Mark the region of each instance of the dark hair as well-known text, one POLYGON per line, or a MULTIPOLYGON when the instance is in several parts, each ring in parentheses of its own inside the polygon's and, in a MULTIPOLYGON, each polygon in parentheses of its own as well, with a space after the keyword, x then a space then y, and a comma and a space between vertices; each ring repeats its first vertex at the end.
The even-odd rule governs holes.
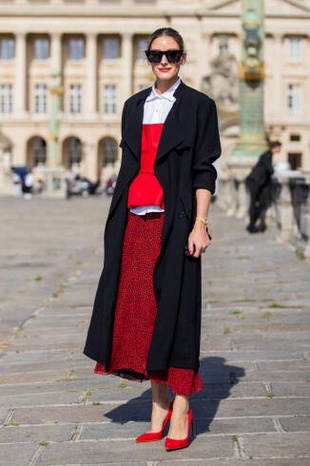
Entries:
POLYGON ((174 39, 180 48, 180 50, 184 50, 184 41, 182 37, 179 33, 179 32, 174 29, 170 27, 164 27, 166 28, 161 28, 154 31, 149 37, 147 43, 147 49, 150 50, 150 48, 154 40, 162 36, 168 36, 174 39))
POLYGON ((281 147, 282 145, 282 143, 280 141, 276 140, 275 141, 271 141, 269 144, 270 149, 272 149, 276 147, 281 147))

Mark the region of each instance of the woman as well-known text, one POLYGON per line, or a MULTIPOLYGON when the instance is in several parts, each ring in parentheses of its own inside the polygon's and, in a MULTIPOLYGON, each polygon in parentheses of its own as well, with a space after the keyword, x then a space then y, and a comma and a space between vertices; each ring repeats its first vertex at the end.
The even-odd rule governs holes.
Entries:
POLYGON ((189 394, 202 389, 199 367, 200 326, 201 314, 201 255, 210 244, 207 226, 208 210, 211 196, 215 188, 216 171, 212 164, 221 154, 215 103, 209 97, 185 85, 179 78, 179 70, 186 60, 183 40, 179 33, 170 27, 156 30, 150 37, 146 57, 156 79, 153 86, 134 95, 125 103, 122 121, 122 162, 105 229, 105 265, 99 283, 84 354, 97 361, 95 372, 104 374, 111 373, 136 380, 150 379, 152 392, 151 429, 137 438, 137 442, 160 440, 169 421, 170 426, 165 445, 167 451, 188 447, 192 412, 189 407, 189 394), (176 396, 172 403, 169 397, 168 385, 176 396))

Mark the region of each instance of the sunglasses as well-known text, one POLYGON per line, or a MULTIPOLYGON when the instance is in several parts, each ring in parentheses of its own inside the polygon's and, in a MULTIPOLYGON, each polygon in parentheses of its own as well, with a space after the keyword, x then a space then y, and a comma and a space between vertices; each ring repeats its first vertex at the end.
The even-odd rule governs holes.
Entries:
POLYGON ((185 51, 181 50, 168 50, 164 51, 156 50, 146 50, 145 53, 147 58, 150 63, 160 63, 162 59, 163 55, 164 57, 164 54, 169 63, 178 63, 181 59, 185 51))

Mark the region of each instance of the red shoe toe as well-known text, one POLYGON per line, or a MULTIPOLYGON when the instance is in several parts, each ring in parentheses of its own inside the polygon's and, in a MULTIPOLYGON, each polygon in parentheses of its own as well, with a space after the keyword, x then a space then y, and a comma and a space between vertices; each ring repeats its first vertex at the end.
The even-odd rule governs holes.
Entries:
POLYGON ((146 432, 137 437, 135 440, 138 443, 154 441, 161 440, 166 426, 170 420, 172 415, 173 406, 173 402, 171 402, 168 412, 164 420, 161 431, 155 432, 146 432))
POLYGON ((171 451, 180 449, 185 448, 189 445, 189 443, 190 429, 193 415, 192 410, 189 410, 188 417, 188 434, 186 438, 180 440, 174 439, 167 437, 165 443, 165 447, 167 451, 171 451))
POLYGON ((135 440, 137 443, 142 442, 147 442, 161 440, 162 438, 162 431, 161 431, 153 433, 154 432, 146 432, 137 437, 135 440))

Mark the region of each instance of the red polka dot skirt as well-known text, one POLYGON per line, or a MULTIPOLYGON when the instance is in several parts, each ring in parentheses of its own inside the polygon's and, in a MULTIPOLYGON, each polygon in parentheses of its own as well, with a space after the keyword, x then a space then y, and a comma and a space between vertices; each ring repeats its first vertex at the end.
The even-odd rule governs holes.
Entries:
POLYGON ((125 233, 119 286, 115 314, 112 348, 110 366, 107 372, 101 363, 96 363, 95 372, 101 374, 115 374, 133 380, 140 381, 149 379, 155 382, 169 385, 174 393, 187 395, 202 390, 202 384, 199 371, 191 369, 183 369, 170 367, 167 371, 146 371, 146 365, 147 357, 152 335, 157 310, 153 287, 153 270, 160 251, 161 233, 164 215, 160 213, 152 213, 141 216, 129 212, 127 225, 125 233))

